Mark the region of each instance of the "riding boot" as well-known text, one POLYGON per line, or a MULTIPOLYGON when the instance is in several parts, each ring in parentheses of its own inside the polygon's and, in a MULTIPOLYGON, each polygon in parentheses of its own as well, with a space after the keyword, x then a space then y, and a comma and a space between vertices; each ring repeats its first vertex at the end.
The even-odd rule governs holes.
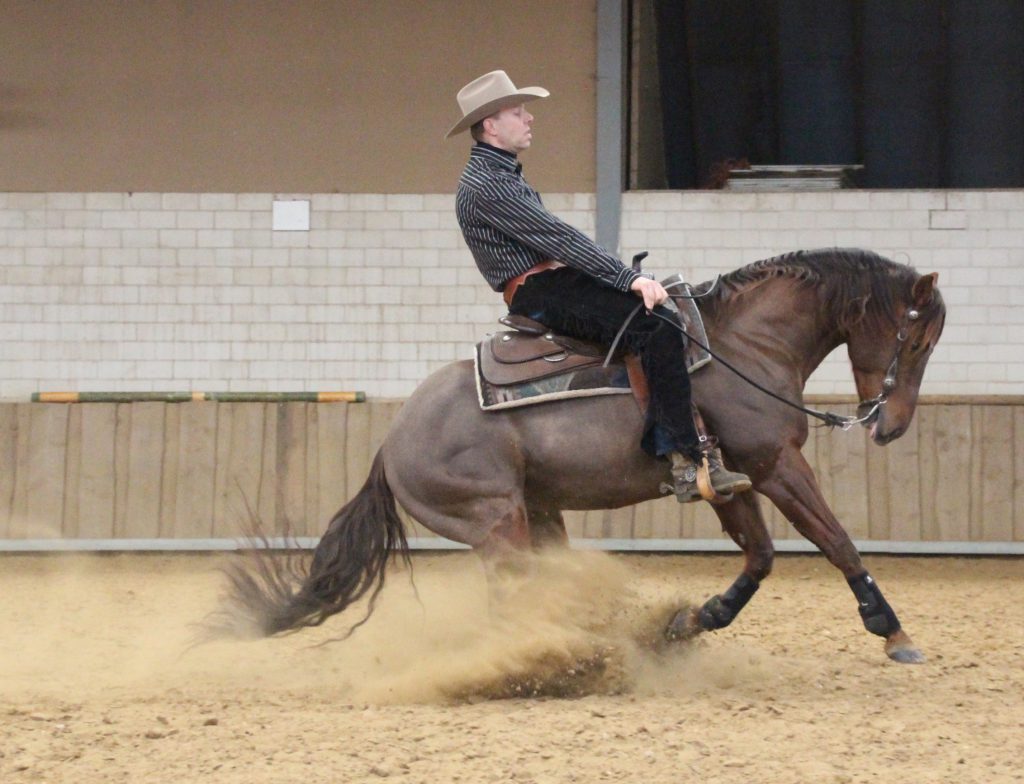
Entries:
MULTIPOLYGON (((695 403, 691 400, 691 413, 698 435, 700 452, 706 457, 708 464, 708 472, 713 494, 710 488, 704 487, 705 492, 701 493, 698 481, 694 479, 694 488, 699 496, 716 503, 728 501, 734 492, 743 492, 751 489, 751 482, 745 474, 730 471, 725 468, 717 437, 709 435, 701 413, 695 403)), ((692 492, 684 488, 684 492, 692 492)))
MULTIPOLYGON (((721 501, 728 501, 733 493, 748 491, 752 486, 749 477, 742 473, 729 471, 723 464, 720 451, 716 446, 706 452, 710 482, 712 488, 721 501)), ((671 488, 680 503, 686 503, 702 500, 703 496, 698 486, 698 466, 693 459, 679 452, 671 452, 673 484, 671 488)))

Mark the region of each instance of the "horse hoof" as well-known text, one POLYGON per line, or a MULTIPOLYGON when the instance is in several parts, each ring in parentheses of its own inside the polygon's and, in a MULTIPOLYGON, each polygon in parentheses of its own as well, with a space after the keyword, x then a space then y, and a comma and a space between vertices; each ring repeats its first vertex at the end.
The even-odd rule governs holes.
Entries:
POLYGON ((899 663, 906 664, 917 664, 924 663, 926 659, 922 652, 915 646, 909 637, 901 630, 892 635, 886 642, 885 651, 889 658, 899 663))
POLYGON ((898 647, 887 650, 887 654, 892 660, 902 664, 920 664, 926 662, 926 658, 920 650, 912 646, 910 647, 898 647))
POLYGON ((676 612, 668 624, 664 632, 665 639, 670 642, 686 641, 695 637, 703 631, 698 619, 698 610, 694 608, 686 608, 676 612))

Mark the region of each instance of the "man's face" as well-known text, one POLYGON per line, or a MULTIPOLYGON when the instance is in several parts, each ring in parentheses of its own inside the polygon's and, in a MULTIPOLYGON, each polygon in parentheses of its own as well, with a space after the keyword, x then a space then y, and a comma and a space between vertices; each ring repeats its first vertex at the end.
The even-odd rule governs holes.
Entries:
POLYGON ((532 140, 531 124, 534 118, 526 109, 524 104, 505 108, 485 121, 487 129, 493 137, 492 145, 517 154, 530 147, 532 140))

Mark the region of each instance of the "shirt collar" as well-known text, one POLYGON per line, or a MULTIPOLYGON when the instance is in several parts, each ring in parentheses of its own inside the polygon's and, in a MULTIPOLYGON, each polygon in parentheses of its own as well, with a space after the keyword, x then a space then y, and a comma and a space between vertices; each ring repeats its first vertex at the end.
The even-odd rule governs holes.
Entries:
POLYGON ((470 153, 472 157, 484 158, 497 164, 502 168, 512 171, 517 174, 520 174, 522 170, 522 164, 518 161, 518 157, 515 153, 499 148, 493 146, 484 142, 477 142, 470 153))

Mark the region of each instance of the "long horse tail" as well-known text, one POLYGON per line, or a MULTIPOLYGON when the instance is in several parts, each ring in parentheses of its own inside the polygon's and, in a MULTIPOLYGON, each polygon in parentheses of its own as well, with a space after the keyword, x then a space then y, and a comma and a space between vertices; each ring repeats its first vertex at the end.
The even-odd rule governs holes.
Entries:
POLYGON ((403 523, 397 512, 394 496, 384 471, 382 454, 378 451, 366 481, 357 494, 334 515, 314 552, 311 560, 272 554, 268 550, 256 551, 252 562, 228 567, 230 609, 221 611, 219 627, 231 626, 237 633, 239 622, 262 637, 297 631, 305 627, 316 626, 370 594, 364 617, 350 627, 343 637, 348 636, 369 619, 384 583, 389 558, 401 558, 406 565, 410 564, 409 550, 403 523), (227 623, 229 612, 236 616, 227 623))

